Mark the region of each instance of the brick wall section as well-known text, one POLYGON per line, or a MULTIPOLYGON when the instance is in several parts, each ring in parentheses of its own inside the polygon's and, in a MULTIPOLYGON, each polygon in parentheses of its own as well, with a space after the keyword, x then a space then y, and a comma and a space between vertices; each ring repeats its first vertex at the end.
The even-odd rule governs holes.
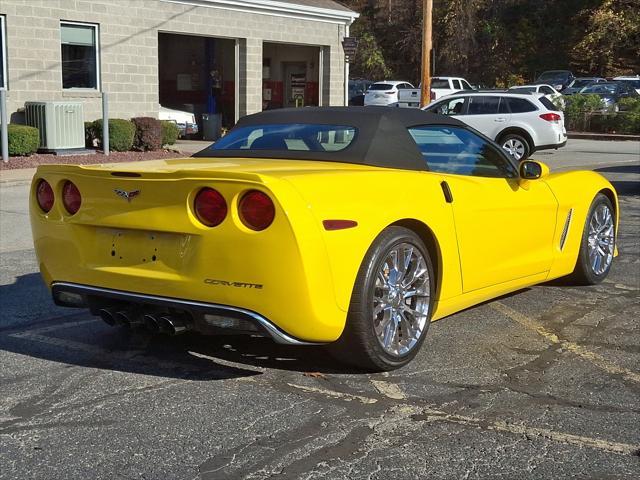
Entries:
POLYGON ((100 31, 101 87, 110 94, 110 117, 129 117, 143 115, 158 116, 158 32, 193 34, 242 39, 240 43, 240 115, 261 110, 262 42, 280 42, 324 46, 324 58, 323 101, 332 105, 343 105, 343 57, 341 43, 345 26, 333 23, 299 19, 153 0, 4 0, 0 0, 0 14, 5 15, 7 35, 8 105, 10 113, 24 106, 24 101, 69 100, 83 100, 86 120, 98 118, 101 114, 100 92, 79 93, 62 89, 61 69, 60 20, 99 24, 100 31))

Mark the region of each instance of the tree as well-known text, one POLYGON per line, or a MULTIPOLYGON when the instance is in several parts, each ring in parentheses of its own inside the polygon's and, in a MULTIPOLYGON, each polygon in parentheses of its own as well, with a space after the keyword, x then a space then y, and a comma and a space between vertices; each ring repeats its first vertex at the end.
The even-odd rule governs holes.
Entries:
MULTIPOLYGON (((434 0, 434 74, 464 76, 474 83, 507 86, 533 79, 544 70, 571 69, 577 74, 596 74, 607 76, 640 71, 640 0, 434 0)), ((362 14, 352 27, 353 35, 360 37, 359 52, 352 67, 354 74, 376 80, 392 77, 416 82, 420 75, 422 18, 422 0, 344 0, 346 5, 362 14)))
POLYGON ((574 64, 586 72, 604 76, 637 72, 640 66, 640 0, 605 0, 598 8, 581 10, 580 15, 583 19, 587 19, 587 32, 572 50, 571 55, 574 64))

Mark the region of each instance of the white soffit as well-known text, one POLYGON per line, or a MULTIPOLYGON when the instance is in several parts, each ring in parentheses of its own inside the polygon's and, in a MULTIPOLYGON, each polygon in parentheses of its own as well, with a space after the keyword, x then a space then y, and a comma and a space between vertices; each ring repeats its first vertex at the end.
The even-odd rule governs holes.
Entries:
POLYGON ((223 9, 291 18, 311 20, 350 25, 355 19, 359 17, 359 14, 351 11, 325 8, 294 4, 275 0, 159 0, 165 2, 223 9))

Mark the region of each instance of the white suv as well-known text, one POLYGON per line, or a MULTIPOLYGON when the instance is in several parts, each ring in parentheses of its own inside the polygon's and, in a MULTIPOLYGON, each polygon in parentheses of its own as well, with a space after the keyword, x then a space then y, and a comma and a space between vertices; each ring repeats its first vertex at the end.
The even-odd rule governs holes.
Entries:
POLYGON ((515 158, 520 161, 525 159, 537 150, 561 148, 566 144, 567 138, 563 113, 547 98, 533 94, 519 94, 503 92, 477 92, 462 92, 444 97, 426 106, 424 110, 434 113, 454 116, 498 143, 515 158))
POLYGON ((404 89, 413 89, 414 87, 410 83, 402 81, 383 81, 381 82, 377 82, 369 86, 368 90, 365 92, 364 103, 365 106, 373 105, 378 106, 386 106, 398 102, 398 91, 404 89))

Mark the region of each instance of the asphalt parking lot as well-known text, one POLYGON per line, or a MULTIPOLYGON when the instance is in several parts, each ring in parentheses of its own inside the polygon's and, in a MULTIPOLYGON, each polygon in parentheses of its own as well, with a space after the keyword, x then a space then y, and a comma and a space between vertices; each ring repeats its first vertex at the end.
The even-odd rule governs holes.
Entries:
POLYGON ((620 194, 621 220, 618 241, 620 253, 607 280, 597 287, 574 287, 555 282, 520 291, 435 322, 418 357, 408 367, 386 374, 363 374, 338 365, 320 348, 278 346, 266 339, 247 337, 159 337, 115 329, 81 311, 54 307, 41 280, 31 244, 25 201, 27 185, 4 186, 0 192, 0 366, 0 479, 136 478, 155 479, 303 479, 542 478, 637 479, 640 471, 640 143, 580 141, 570 142, 566 150, 533 155, 556 168, 585 167, 598 170, 613 181, 620 194))

